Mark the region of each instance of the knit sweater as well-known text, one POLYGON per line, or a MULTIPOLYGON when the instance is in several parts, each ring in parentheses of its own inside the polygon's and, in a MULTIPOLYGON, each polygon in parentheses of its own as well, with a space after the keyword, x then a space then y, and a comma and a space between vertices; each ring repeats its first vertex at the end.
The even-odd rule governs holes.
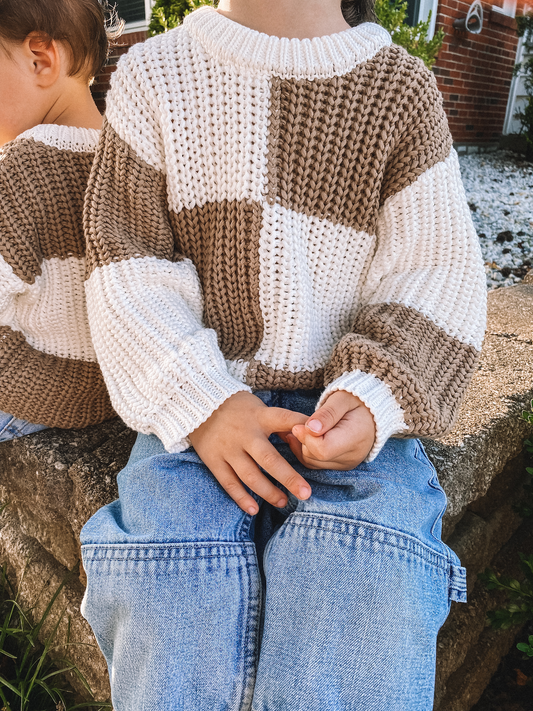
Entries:
POLYGON ((85 261, 85 243, 82 223, 83 201, 99 132, 95 130, 52 125, 40 125, 22 134, 0 149, 0 409, 30 422, 66 428, 79 428, 102 421, 114 415, 91 340, 84 295, 85 261))
POLYGON ((108 96, 107 115, 87 193, 85 224, 88 241, 88 308, 95 348, 116 410, 137 431, 156 434, 170 453, 189 446, 188 435, 234 393, 244 390, 323 388, 322 400, 335 390, 346 390, 362 399, 374 416, 378 435, 369 459, 374 458, 389 436, 436 436, 450 428, 478 358, 484 333, 486 289, 480 250, 461 182, 458 163, 434 78, 421 62, 393 44, 386 30, 371 23, 312 40, 282 39, 255 32, 206 7, 189 14, 181 27, 132 48, 120 61, 108 96))

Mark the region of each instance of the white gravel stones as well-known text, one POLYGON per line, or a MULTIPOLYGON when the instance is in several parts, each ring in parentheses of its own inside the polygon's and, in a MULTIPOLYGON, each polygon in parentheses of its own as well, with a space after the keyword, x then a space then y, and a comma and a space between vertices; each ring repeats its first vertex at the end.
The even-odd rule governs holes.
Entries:
POLYGON ((492 153, 465 154, 459 157, 463 181, 474 224, 479 236, 487 277, 487 285, 489 289, 515 284, 523 278, 533 263, 533 164, 522 161, 519 156, 508 151, 499 151, 492 153))

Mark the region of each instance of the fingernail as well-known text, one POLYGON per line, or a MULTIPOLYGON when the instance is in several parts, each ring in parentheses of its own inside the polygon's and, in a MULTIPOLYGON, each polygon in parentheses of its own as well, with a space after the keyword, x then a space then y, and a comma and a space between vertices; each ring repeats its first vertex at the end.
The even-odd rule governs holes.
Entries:
POLYGON ((307 427, 312 431, 318 433, 322 431, 323 427, 321 422, 317 420, 312 420, 307 423, 307 427))
POLYGON ((286 506, 287 502, 285 499, 280 499, 275 506, 278 508, 283 508, 286 506))
POLYGON ((257 513, 257 509, 254 507, 249 507, 248 509, 248 513, 251 515, 255 515, 257 513))
POLYGON ((308 487, 302 487, 300 490, 300 498, 303 499, 304 499, 308 498, 311 494, 312 493, 310 488, 308 487))

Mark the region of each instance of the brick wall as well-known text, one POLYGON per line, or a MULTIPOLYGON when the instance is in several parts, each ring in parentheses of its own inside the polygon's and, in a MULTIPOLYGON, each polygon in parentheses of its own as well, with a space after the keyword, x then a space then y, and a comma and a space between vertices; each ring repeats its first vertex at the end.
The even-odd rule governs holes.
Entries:
MULTIPOLYGON (((478 144, 496 142, 502 133, 518 40, 514 19, 491 12, 492 5, 483 1, 484 20, 483 29, 479 35, 456 31, 453 27, 453 20, 465 16, 471 3, 460 0, 440 0, 436 27, 442 27, 446 34, 444 42, 434 69, 440 89, 444 97, 444 105, 455 142, 478 144)), ((519 2, 517 13, 523 12, 519 2)))
POLYGON ((109 80, 121 55, 126 53, 131 46, 146 39, 147 35, 146 31, 126 33, 118 39, 116 45, 112 48, 106 65, 102 71, 95 79, 91 88, 92 94, 99 109, 103 112, 105 109, 105 97, 109 87, 109 80))

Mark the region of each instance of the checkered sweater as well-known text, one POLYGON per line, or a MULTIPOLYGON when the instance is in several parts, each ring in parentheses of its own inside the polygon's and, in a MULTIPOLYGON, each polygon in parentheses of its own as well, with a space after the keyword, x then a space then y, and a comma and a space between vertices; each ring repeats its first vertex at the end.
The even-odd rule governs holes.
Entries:
POLYGON ((0 149, 0 410, 34 423, 67 428, 79 428, 102 421, 114 415, 91 340, 84 293, 85 263, 85 244, 82 225, 83 202, 99 132, 95 130, 53 125, 38 125, 0 149))
POLYGON ((458 163, 434 78, 422 63, 391 42, 388 32, 371 23, 313 40, 279 39, 250 30, 205 7, 189 15, 181 27, 134 47, 119 63, 108 98, 108 111, 88 190, 85 212, 89 274, 86 290, 94 345, 116 410, 137 431, 156 434, 171 453, 188 447, 188 435, 231 395, 242 390, 323 388, 323 398, 335 390, 346 390, 362 399, 374 415, 378 435, 369 459, 374 458, 389 436, 435 436, 449 430, 476 363, 484 333, 486 289, 480 251, 460 178, 458 163))

